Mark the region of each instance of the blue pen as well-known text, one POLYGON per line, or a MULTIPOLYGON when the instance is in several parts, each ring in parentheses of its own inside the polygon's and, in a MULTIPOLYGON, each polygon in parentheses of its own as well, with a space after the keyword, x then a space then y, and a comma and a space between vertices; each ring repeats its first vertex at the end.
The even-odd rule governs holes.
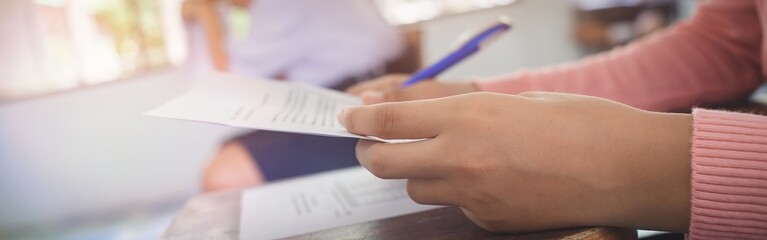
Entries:
POLYGON ((478 51, 481 47, 497 37, 511 29, 511 23, 507 16, 501 16, 496 24, 493 25, 475 36, 458 49, 434 64, 413 74, 408 80, 402 83, 401 88, 408 87, 424 80, 429 79, 434 77, 461 61, 467 58, 478 51))

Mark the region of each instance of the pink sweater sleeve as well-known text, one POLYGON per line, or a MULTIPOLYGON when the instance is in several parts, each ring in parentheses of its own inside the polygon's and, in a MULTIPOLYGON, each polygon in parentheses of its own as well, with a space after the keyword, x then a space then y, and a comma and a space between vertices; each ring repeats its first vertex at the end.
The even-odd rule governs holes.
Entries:
POLYGON ((543 91, 575 93, 603 97, 648 110, 664 111, 688 108, 699 103, 721 102, 742 97, 755 90, 763 81, 760 63, 762 30, 758 13, 753 0, 711 1, 702 5, 690 21, 680 23, 660 33, 648 37, 622 48, 571 63, 538 70, 521 71, 511 75, 476 81, 475 85, 481 90, 516 94, 527 91, 543 91))
POLYGON ((694 118, 694 125, 692 159, 692 180, 691 219, 688 239, 767 239, 767 117, 738 113, 697 109, 693 112, 694 118))
MULTIPOLYGON (((618 49, 576 62, 539 70, 523 71, 510 75, 474 82, 480 90, 515 94, 527 91, 546 91, 575 93, 603 97, 648 110, 664 111, 688 108, 697 104, 732 100, 746 95, 758 87, 764 80, 763 64, 761 59, 763 35, 760 16, 754 0, 720 1, 707 1, 690 21, 681 23, 663 32, 618 49)), ((767 239, 767 117, 737 113, 696 109, 694 113, 694 125, 692 157, 692 179, 690 239, 767 239)), ((767 13, 760 14, 767 19, 767 13)))

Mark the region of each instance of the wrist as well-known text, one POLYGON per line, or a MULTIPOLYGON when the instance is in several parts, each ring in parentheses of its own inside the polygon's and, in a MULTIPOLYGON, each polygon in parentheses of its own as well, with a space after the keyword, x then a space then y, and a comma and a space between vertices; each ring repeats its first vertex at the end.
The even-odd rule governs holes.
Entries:
POLYGON ((640 154, 641 158, 636 158, 641 161, 636 166, 642 167, 634 170, 641 172, 632 176, 639 177, 634 180, 634 189, 628 189, 629 204, 625 206, 630 208, 628 227, 646 229, 662 230, 678 232, 685 232, 689 225, 690 214, 691 178, 691 165, 692 115, 648 112, 647 120, 639 123, 640 132, 637 137, 641 142, 635 150, 634 154, 640 154))
POLYGON ((691 180, 692 176, 691 163, 691 156, 693 128, 693 118, 691 114, 663 114, 668 122, 668 140, 667 144, 669 152, 665 159, 670 162, 668 176, 669 192, 663 192, 670 197, 660 204, 667 204, 668 210, 666 215, 668 230, 678 232, 686 232, 688 228, 690 219, 691 203, 691 180))

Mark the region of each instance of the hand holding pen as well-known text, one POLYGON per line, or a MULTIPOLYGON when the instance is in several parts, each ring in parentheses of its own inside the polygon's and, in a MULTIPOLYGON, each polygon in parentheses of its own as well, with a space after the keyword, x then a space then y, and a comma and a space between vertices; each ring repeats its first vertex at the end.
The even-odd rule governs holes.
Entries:
POLYGON ((482 47, 486 47, 491 41, 511 29, 511 25, 507 17, 501 16, 498 21, 471 38, 454 51, 436 63, 410 76, 402 74, 388 75, 372 81, 366 82, 353 86, 346 91, 349 93, 361 97, 366 104, 370 104, 393 101, 404 101, 442 97, 473 92, 477 91, 473 84, 466 82, 448 82, 425 81, 433 78, 461 61, 466 59, 473 54, 479 51, 482 47))
POLYGON ((411 78, 404 82, 401 86, 403 88, 411 86, 424 80, 433 78, 458 63, 466 59, 479 51, 482 47, 486 46, 501 35, 511 29, 511 24, 509 19, 505 16, 499 17, 498 22, 476 35, 467 41, 459 48, 434 64, 413 74, 411 78))

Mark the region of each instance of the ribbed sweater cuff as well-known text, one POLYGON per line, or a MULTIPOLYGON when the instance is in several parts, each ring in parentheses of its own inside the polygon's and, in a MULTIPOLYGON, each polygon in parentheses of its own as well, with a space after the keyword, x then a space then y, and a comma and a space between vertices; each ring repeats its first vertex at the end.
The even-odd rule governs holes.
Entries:
POLYGON ((693 111, 694 123, 692 157, 692 181, 691 218, 688 239, 767 239, 767 117, 740 113, 697 109, 693 111))

